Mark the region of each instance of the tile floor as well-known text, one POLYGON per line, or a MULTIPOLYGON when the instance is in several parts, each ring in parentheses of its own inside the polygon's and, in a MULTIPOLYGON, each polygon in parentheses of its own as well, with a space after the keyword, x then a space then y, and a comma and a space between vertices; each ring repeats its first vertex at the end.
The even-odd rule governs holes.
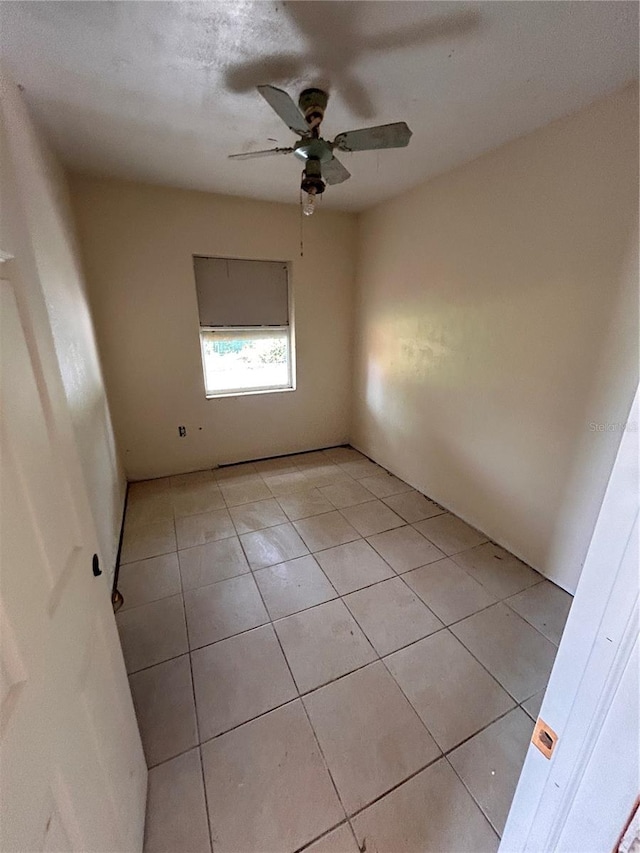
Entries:
POLYGON ((150 775, 145 846, 146 853, 355 853, 366 848, 369 853, 496 851, 572 598, 468 525, 351 448, 336 448, 130 485, 118 585, 126 603, 116 616, 150 775))

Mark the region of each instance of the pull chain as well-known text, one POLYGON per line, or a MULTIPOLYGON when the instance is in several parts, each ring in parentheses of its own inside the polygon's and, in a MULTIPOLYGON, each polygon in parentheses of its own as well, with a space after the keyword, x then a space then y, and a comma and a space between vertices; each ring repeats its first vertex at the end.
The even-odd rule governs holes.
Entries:
POLYGON ((303 222, 304 218, 303 211, 303 196, 301 189, 299 198, 300 202, 299 204, 300 216, 300 257, 303 258, 303 222))

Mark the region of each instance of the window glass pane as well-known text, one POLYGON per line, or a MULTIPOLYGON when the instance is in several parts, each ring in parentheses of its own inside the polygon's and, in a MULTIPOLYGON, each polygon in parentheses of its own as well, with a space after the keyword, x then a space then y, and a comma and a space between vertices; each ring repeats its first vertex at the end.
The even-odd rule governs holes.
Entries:
POLYGON ((207 393, 222 393, 235 391, 290 387, 289 352, 289 329, 260 329, 247 331, 241 330, 205 331, 201 332, 205 380, 207 393))

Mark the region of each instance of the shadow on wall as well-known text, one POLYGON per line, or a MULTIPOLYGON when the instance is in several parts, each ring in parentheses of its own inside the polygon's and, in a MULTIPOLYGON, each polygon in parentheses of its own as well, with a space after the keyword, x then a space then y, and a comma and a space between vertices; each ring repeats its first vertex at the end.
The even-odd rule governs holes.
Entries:
POLYGON ((283 10, 306 41, 307 49, 304 54, 278 53, 235 65, 227 70, 225 76, 228 89, 234 92, 246 92, 258 85, 266 83, 277 85, 304 78, 310 68, 316 69, 308 83, 324 89, 337 91, 353 113, 364 119, 371 118, 377 113, 368 88, 356 75, 353 68, 363 55, 429 44, 439 39, 456 37, 476 30, 480 25, 481 17, 477 9, 466 9, 440 15, 430 14, 429 4, 424 4, 426 20, 419 24, 396 29, 380 35, 360 36, 360 23, 367 18, 369 2, 311 2, 288 2, 283 4, 283 10))
POLYGON ((618 296, 609 318, 608 331, 598 351, 597 366, 584 411, 580 431, 576 437, 575 450, 556 513, 556 524, 550 540, 548 559, 551 564, 565 565, 569 553, 582 552, 579 563, 573 566, 577 585, 624 429, 640 432, 640 424, 627 421, 639 379, 639 341, 640 315, 638 303, 638 220, 631 229, 626 256, 622 259, 618 277, 612 277, 612 287, 617 284, 618 296), (601 483, 601 492, 597 503, 587 500, 594 481, 601 483), (615 368, 620 364, 633 365, 632 369, 625 372, 615 368), (573 534, 568 540, 568 531, 573 534))
MULTIPOLYGON (((21 222, 11 222, 17 231, 25 234, 20 252, 16 252, 20 273, 34 280, 33 292, 41 291, 46 302, 56 367, 59 372, 77 450, 79 466, 96 532, 98 550, 103 562, 111 571, 114 567, 126 484, 118 459, 113 432, 86 294, 77 241, 73 226, 65 175, 51 150, 33 128, 18 90, 10 83, 3 90, 3 120, 8 130, 7 149, 16 178, 16 194, 22 207, 21 222)), ((28 303, 28 289, 18 291, 19 307, 24 317, 30 316, 31 307, 28 303)))

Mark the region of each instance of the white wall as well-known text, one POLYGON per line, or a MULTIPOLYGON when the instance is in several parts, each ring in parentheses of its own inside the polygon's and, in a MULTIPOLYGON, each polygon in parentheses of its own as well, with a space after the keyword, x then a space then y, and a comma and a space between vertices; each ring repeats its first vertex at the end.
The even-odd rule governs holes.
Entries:
POLYGON ((621 433, 591 431, 590 423, 616 423, 625 420, 637 380, 637 269, 632 248, 637 243, 638 169, 638 89, 633 86, 364 213, 360 220, 357 280, 353 443, 370 456, 477 527, 569 591, 574 592, 621 433))
POLYGON ((84 479, 98 539, 96 546, 103 567, 110 576, 115 568, 126 484, 116 450, 110 416, 69 208, 66 181, 58 163, 32 124, 18 88, 4 75, 1 79, 0 116, 4 141, 3 157, 8 179, 3 180, 3 217, 0 250, 15 256, 21 278, 36 277, 47 302, 47 321, 70 412, 84 479))
MULTIPOLYGON (((500 846, 501 853, 536 853, 543 850, 558 853, 592 853, 617 850, 616 841, 625 825, 640 787, 640 728, 639 555, 638 516, 640 485, 637 431, 624 431, 573 602, 539 714, 558 736, 558 745, 550 762, 533 745, 529 746, 500 846)), ((637 393, 628 420, 638 425, 640 410, 637 393)))
POLYGON ((349 435, 352 304, 355 245, 355 216, 323 210, 304 222, 304 257, 300 258, 300 214, 299 207, 133 183, 73 176, 70 184, 116 433, 128 478, 132 480, 200 469, 218 464, 332 445, 346 441, 349 435), (297 391, 216 399, 205 398, 199 343, 197 307, 192 255, 291 261, 297 349, 297 391), (187 437, 178 436, 178 425, 187 426, 187 437))

